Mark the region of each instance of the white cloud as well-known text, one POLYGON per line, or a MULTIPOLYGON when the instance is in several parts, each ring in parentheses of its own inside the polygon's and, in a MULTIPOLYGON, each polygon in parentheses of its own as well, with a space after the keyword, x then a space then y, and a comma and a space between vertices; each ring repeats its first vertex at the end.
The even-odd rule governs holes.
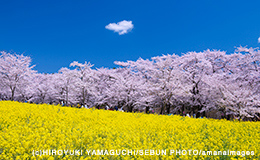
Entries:
POLYGON ((258 43, 260 43, 260 36, 258 39, 258 43))
POLYGON ((128 21, 124 20, 123 21, 116 23, 111 23, 105 26, 106 29, 111 30, 115 32, 118 32, 119 35, 122 35, 127 33, 133 29, 134 28, 134 24, 133 26, 132 21, 128 21))

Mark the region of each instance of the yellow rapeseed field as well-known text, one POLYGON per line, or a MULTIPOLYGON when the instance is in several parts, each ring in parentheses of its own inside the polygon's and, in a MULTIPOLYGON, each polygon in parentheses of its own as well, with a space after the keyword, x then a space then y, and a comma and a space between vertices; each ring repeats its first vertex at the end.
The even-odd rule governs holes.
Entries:
POLYGON ((260 159, 260 122, 246 122, 206 119, 196 119, 187 117, 175 116, 158 115, 139 113, 127 113, 116 111, 71 108, 44 104, 40 105, 5 101, 0 101, 0 159, 104 159, 260 159), (230 155, 234 150, 237 155, 230 155), (220 150, 222 155, 215 155, 220 154, 220 150))

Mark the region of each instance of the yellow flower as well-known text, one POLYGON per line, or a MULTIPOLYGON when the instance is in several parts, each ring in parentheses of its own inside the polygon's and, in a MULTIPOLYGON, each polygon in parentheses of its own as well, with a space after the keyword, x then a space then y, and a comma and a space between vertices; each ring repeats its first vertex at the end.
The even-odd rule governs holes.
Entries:
POLYGON ((260 122, 245 122, 221 120, 205 119, 184 118, 180 116, 168 116, 151 114, 115 112, 103 110, 81 109, 48 105, 44 104, 40 105, 5 101, 0 101, 0 159, 81 159, 166 159, 234 159, 238 158, 234 156, 227 156, 197 155, 189 154, 188 150, 207 151, 249 151, 251 155, 239 156, 242 159, 260 159, 260 131, 260 122), (136 154, 116 155, 116 152, 123 150, 141 151, 149 150, 167 150, 167 155, 152 155, 136 154), (186 150, 188 154, 184 155, 176 154, 176 150, 179 152, 186 150), (109 155, 97 155, 102 151, 108 150, 109 155), (110 150, 114 150, 114 155, 110 155, 110 150), (175 150, 174 154, 170 155, 170 150, 175 150), (75 155, 77 150, 79 150, 79 155, 75 155))

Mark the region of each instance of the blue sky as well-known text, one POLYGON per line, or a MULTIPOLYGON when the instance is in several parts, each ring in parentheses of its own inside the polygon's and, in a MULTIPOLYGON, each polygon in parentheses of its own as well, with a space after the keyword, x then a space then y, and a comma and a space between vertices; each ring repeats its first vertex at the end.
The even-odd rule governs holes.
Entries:
POLYGON ((260 36, 260 1, 243 1, 217 0, 179 1, 175 0, 163 1, 143 1, 139 0, 125 1, 109 1, 87 0, 69 1, 65 0, 59 1, 48 0, 42 1, 25 0, 21 1, 0 0, 0 50, 17 52, 30 56, 38 71, 48 73, 56 72, 62 67, 68 67, 72 61, 80 61, 78 62, 90 61, 96 67, 115 67, 114 61, 136 60, 140 57, 145 59, 163 54, 172 53, 180 54, 190 51, 202 51, 208 49, 220 49, 229 52, 233 52, 235 46, 259 47, 258 39, 260 36), (134 28, 126 34, 121 35, 105 28, 108 24, 123 21, 132 21, 134 28))

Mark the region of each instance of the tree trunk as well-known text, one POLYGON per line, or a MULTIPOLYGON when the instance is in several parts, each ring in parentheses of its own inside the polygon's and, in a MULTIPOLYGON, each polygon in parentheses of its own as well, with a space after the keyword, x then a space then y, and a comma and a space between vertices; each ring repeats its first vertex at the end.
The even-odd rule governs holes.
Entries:
POLYGON ((15 89, 14 87, 11 91, 11 101, 15 100, 14 99, 15 89))
POLYGON ((68 88, 66 88, 66 102, 65 103, 67 107, 68 104, 68 88))
POLYGON ((166 106, 166 103, 164 103, 161 108, 160 114, 164 115, 165 110, 166 106))
POLYGON ((170 114, 170 105, 168 103, 167 108, 167 114, 170 114))
POLYGON ((133 106, 132 105, 128 105, 128 107, 127 107, 129 112, 133 112, 133 106))
POLYGON ((149 108, 150 110, 149 106, 146 106, 145 113, 149 114, 147 113, 149 113, 149 108))
POLYGON ((82 93, 82 97, 83 95, 82 100, 82 104, 85 104, 85 89, 84 91, 85 88, 83 86, 82 93))

